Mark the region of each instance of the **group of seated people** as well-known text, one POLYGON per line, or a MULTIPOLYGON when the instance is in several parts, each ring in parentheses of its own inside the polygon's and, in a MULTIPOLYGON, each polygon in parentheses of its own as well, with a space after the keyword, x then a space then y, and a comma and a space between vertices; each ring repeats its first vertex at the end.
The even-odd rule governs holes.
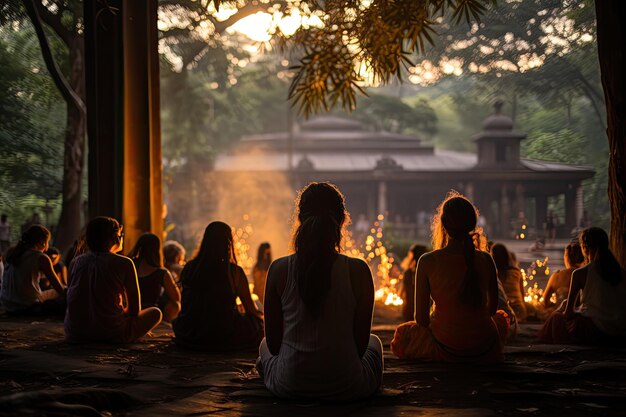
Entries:
MULTIPOLYGON (((51 234, 39 224, 26 230, 17 246, 9 251, 0 294, 0 300, 8 311, 25 312, 65 306, 65 334, 68 342, 134 342, 152 330, 164 319, 172 323, 175 343, 185 348, 214 351, 260 348, 256 366, 270 392, 282 397, 346 401, 370 396, 381 387, 383 371, 383 347, 379 338, 371 333, 374 304, 374 286, 371 271, 363 260, 341 255, 341 242, 349 217, 343 196, 337 187, 328 183, 311 183, 301 191, 296 201, 296 226, 293 237, 293 254, 271 262, 269 246, 260 248, 255 274, 263 293, 263 313, 253 302, 244 270, 237 264, 231 226, 217 221, 208 225, 195 256, 183 267, 184 250, 178 243, 166 243, 162 251, 159 236, 143 234, 127 257, 117 254, 123 250, 124 228, 114 219, 102 216, 89 221, 85 231, 86 250, 71 261, 67 282, 57 276, 49 256, 45 254, 51 234), (38 283, 43 274, 52 288, 43 290, 38 283)), ((526 315, 519 268, 504 245, 494 244, 488 253, 486 239, 477 223, 478 211, 466 197, 452 191, 439 207, 433 221, 433 251, 413 247, 406 280, 414 285, 406 288, 408 298, 414 298, 412 317, 396 329, 391 345, 392 352, 401 359, 433 361, 495 363, 504 361, 503 346, 515 323, 523 320, 526 315)), ((562 297, 570 275, 571 283, 563 308, 556 308, 540 332, 540 340, 550 343, 612 343, 626 338, 626 273, 609 250, 607 234, 600 228, 587 228, 580 235, 580 260, 573 243, 566 252, 566 271, 550 280, 547 293, 562 297)))

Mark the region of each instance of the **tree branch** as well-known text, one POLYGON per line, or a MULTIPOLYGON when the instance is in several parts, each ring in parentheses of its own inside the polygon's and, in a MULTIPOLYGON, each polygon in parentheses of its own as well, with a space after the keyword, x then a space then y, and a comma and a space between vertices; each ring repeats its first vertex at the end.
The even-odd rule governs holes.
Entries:
POLYGON ((253 14, 267 10, 270 4, 264 4, 260 3, 256 4, 250 3, 246 3, 242 8, 238 9, 238 11, 234 14, 225 20, 220 22, 220 21, 215 22, 215 32, 221 34, 229 27, 235 24, 240 20, 253 14))
POLYGON ((40 1, 32 1, 33 5, 36 9, 41 21, 42 21, 52 29, 66 45, 66 46, 70 47, 72 39, 71 32, 62 24, 61 19, 61 11, 57 14, 51 13, 49 9, 42 5, 40 1))
POLYGON ((56 86, 66 102, 75 104, 83 114, 86 114, 86 108, 84 103, 78 95, 73 90, 70 86, 60 70, 53 56, 47 39, 44 30, 41 19, 35 4, 35 0, 22 0, 27 13, 35 29, 45 63, 48 70, 56 86))

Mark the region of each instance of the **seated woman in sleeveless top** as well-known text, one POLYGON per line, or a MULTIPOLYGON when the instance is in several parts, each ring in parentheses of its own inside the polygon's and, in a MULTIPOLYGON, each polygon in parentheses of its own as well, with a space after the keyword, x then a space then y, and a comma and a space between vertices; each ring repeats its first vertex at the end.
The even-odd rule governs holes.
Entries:
POLYGON ((550 277, 543 293, 544 301, 544 306, 548 309, 553 310, 561 306, 568 296, 571 283, 571 279, 572 275, 575 270, 584 266, 585 261, 579 241, 573 241, 568 244, 564 251, 564 264, 567 269, 555 271, 550 277), (550 301, 554 293, 556 301, 550 301))
POLYGON ((257 260, 253 268, 253 275, 254 291, 258 296, 261 303, 264 303, 264 296, 265 288, 269 267, 272 261, 271 248, 269 242, 264 242, 259 245, 257 253, 257 260))
POLYGON ((349 401, 369 396, 378 391, 382 381, 383 357, 381 340, 370 334, 374 301, 374 287, 370 270, 365 262, 339 254, 342 232, 348 218, 343 196, 334 185, 326 183, 310 183, 300 194, 296 202, 298 226, 293 237, 295 254, 273 261, 269 271, 265 295, 266 338, 261 344, 257 366, 266 386, 271 392, 280 397, 340 401, 349 401))
POLYGON ((392 351, 401 359, 417 359, 431 361, 464 362, 503 362, 502 344, 508 328, 501 312, 497 312, 498 295, 497 274, 491 255, 483 251, 487 244, 477 225, 477 211, 468 199, 454 192, 442 202, 433 221, 433 251, 423 255, 418 262, 416 280, 415 321, 401 324, 396 331, 391 346, 392 351), (435 304, 434 312, 431 318, 429 309, 431 297, 435 304))
POLYGON ((196 256, 186 264, 181 274, 182 292, 182 309, 178 317, 173 323, 176 344, 193 349, 215 351, 252 348, 258 345, 262 337, 263 327, 261 314, 256 308, 250 294, 247 278, 242 268, 238 266, 234 251, 232 231, 229 225, 222 222, 212 222, 206 229, 196 256), (245 313, 240 312, 236 302, 237 296, 241 301, 245 313))
POLYGON ((609 248, 609 241, 606 232, 600 228, 592 227, 583 231, 580 236, 580 243, 583 254, 589 263, 583 267, 575 270, 572 275, 570 288, 564 312, 556 311, 550 316, 540 331, 539 339, 545 343, 590 345, 601 344, 613 344, 626 342, 626 271, 621 267, 609 248), (576 308, 576 302, 580 295, 580 306, 576 308))
POLYGON ((88 251, 74 258, 71 264, 69 279, 70 284, 67 296, 67 310, 65 320, 65 335, 68 342, 95 342, 128 343, 133 342, 145 335, 160 323, 162 315, 158 308, 152 307, 142 310, 136 271, 132 260, 127 257, 115 254, 123 249, 123 238, 122 227, 114 218, 98 217, 89 222, 86 228, 85 238, 88 251))
POLYGON ((491 249, 491 254, 495 264, 499 280, 506 294, 509 304, 513 308, 517 320, 523 322, 527 316, 526 304, 524 300, 523 277, 520 270, 514 264, 512 255, 508 250, 505 245, 496 242, 491 249))
POLYGON ((7 265, 2 278, 2 286, 0 294, 0 301, 7 311, 14 313, 45 312, 61 313, 65 310, 64 301, 65 288, 54 271, 51 260, 45 253, 49 246, 50 233, 46 228, 40 225, 31 225, 22 235, 18 244, 7 252, 6 261, 7 265), (51 288, 43 291, 40 286, 40 275, 44 276, 50 284, 51 288))
POLYGON ((163 267, 163 256, 161 250, 161 241, 157 235, 150 233, 146 233, 141 236, 128 256, 132 259, 136 266, 141 297, 142 310, 149 307, 159 307, 163 313, 163 320, 170 322, 177 316, 180 311, 180 301, 181 295, 168 270, 163 267))

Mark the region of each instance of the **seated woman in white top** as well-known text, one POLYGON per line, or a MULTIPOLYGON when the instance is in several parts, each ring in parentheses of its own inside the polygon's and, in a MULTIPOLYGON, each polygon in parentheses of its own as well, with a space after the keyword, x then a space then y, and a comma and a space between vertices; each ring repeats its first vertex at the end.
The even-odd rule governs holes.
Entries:
POLYGON ((540 331, 539 338, 545 343, 594 345, 626 342, 626 272, 621 267, 610 250, 608 237, 605 231, 599 228, 591 227, 583 231, 580 236, 580 243, 583 254, 589 264, 573 271, 570 288, 564 312, 556 311, 550 316, 540 331), (580 307, 576 308, 576 301, 580 295, 580 307))
POLYGON ((370 334, 374 301, 374 287, 370 270, 365 262, 339 254, 342 231, 348 217, 342 194, 334 185, 327 183, 310 183, 301 193, 296 203, 298 224, 294 237, 295 254, 281 258, 272 263, 268 275, 265 294, 265 327, 266 337, 261 344, 257 367, 268 389, 277 396, 291 398, 310 398, 319 400, 348 401, 366 397, 378 391, 382 381, 383 363, 382 344, 376 336, 370 334))
POLYGON ((65 318, 65 335, 68 342, 94 342, 127 343, 133 342, 146 334, 160 323, 163 314, 156 306, 141 310, 141 300, 136 270, 132 260, 116 253, 123 249, 123 236, 122 227, 115 219, 107 217, 96 217, 87 224, 85 239, 89 251, 73 259, 70 269, 70 284, 67 294, 67 310, 65 318))
POLYGON ((65 289, 54 271, 51 259, 44 253, 49 247, 50 233, 43 225, 31 225, 22 235, 17 245, 8 251, 6 260, 7 266, 3 275, 0 297, 1 302, 7 311, 15 313, 21 313, 36 312, 42 310, 46 312, 62 313, 64 309, 64 297, 65 289), (52 288, 47 290, 41 290, 39 283, 40 275, 45 276, 49 281, 52 288))

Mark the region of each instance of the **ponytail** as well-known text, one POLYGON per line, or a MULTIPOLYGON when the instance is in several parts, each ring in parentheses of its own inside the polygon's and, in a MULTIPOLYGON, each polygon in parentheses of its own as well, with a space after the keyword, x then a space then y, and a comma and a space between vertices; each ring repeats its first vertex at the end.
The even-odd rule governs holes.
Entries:
POLYGON ((22 235, 17 245, 9 249, 6 258, 6 262, 14 266, 18 266, 21 257, 26 251, 43 242, 47 242, 50 237, 50 232, 42 225, 37 224, 29 227, 22 235))
POLYGON ((484 299, 480 277, 475 268, 475 249, 474 236, 469 234, 463 238, 463 249, 466 267, 466 270, 461 290, 462 302, 466 305, 473 308, 478 308, 482 307, 484 303, 484 299))
POLYGON ((339 253, 344 223, 348 220, 349 216, 346 210, 343 196, 334 185, 327 183, 310 183, 301 193, 296 201, 298 212, 299 224, 294 234, 293 242, 296 254, 295 263, 295 276, 298 293, 306 308, 314 318, 319 318, 323 302, 330 290, 332 267, 339 253))

